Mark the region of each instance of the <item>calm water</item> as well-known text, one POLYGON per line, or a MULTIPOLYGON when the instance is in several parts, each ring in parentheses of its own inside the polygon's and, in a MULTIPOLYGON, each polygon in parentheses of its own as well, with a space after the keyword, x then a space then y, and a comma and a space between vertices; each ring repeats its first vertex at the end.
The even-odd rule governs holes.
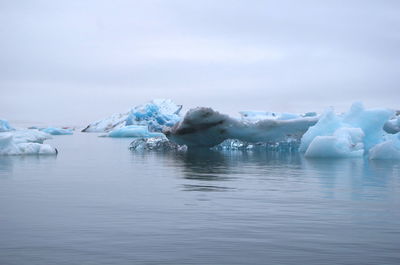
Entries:
POLYGON ((185 154, 157 153, 135 153, 128 150, 129 139, 98 138, 96 134, 77 134, 73 136, 56 136, 49 142, 60 150, 58 157, 0 157, 0 265, 51 264, 61 265, 110 264, 292 264, 300 265, 323 264, 400 264, 400 162, 374 162, 361 159, 327 160, 309 160, 295 154, 222 152, 189 152, 185 154))

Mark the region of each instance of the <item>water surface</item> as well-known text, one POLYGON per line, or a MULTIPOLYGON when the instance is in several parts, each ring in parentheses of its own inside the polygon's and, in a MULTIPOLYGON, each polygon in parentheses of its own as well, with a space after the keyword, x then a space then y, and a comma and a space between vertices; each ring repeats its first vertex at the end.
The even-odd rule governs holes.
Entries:
POLYGON ((400 264, 400 163, 391 161, 370 161, 362 159, 305 159, 297 153, 290 154, 259 152, 224 152, 198 151, 183 153, 137 153, 128 150, 129 139, 98 138, 96 134, 78 134, 71 136, 59 136, 48 142, 59 149, 59 156, 0 157, 0 265, 38 264, 76 265, 93 264, 344 264, 400 264))

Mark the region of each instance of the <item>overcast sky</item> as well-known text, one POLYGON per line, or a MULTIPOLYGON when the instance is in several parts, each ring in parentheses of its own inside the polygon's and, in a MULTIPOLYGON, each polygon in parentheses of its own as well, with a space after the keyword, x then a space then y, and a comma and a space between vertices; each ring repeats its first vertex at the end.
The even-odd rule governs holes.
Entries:
POLYGON ((361 100, 369 107, 382 107, 400 108, 400 1, 375 0, 289 1, 219 0, 205 1, 176 0, 110 1, 23 1, 1 0, 0 8, 0 117, 13 121, 42 122, 57 125, 83 124, 130 108, 154 98, 170 98, 188 108, 198 106, 210 106, 218 110, 232 114, 240 110, 261 110, 298 112, 321 111, 329 105, 344 111, 354 100, 361 100))

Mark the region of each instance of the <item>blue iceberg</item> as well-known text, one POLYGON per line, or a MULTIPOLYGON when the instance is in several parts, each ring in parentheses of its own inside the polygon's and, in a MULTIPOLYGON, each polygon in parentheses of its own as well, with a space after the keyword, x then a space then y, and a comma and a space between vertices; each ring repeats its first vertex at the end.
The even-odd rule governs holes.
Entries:
POLYGON ((172 100, 166 99, 156 99, 145 104, 134 107, 130 111, 118 114, 115 114, 105 119, 100 120, 90 124, 86 128, 81 131, 84 132, 109 132, 116 129, 131 125, 137 125, 148 126, 150 131, 154 131, 161 132, 164 127, 171 127, 176 123, 181 120, 179 113, 182 108, 182 105, 176 105, 172 100))
POLYGON ((376 145, 370 149, 369 154, 369 158, 373 160, 400 160, 400 133, 396 133, 398 134, 388 136, 386 141, 383 142, 376 145))
POLYGON ((387 134, 383 129, 384 124, 392 117, 394 111, 387 109, 364 109, 362 103, 358 102, 353 104, 347 113, 340 115, 335 114, 333 108, 329 109, 322 115, 317 124, 309 128, 302 138, 299 150, 305 153, 305 157, 361 157, 369 151, 374 146, 384 141, 387 134))

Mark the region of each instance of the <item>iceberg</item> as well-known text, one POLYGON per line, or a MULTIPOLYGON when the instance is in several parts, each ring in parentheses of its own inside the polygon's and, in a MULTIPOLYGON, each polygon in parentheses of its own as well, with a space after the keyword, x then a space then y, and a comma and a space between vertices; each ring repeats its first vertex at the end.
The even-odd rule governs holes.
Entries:
POLYGON ((142 105, 136 107, 131 110, 126 120, 126 125, 147 125, 151 131, 161 132, 163 129, 163 127, 171 127, 181 120, 179 113, 183 107, 175 104, 172 100, 166 99, 156 99, 146 104, 142 105))
POLYGON ((228 139, 236 139, 244 142, 253 143, 275 143, 280 141, 284 141, 288 139, 300 139, 303 134, 307 131, 309 127, 317 123, 318 117, 297 117, 293 119, 280 120, 274 119, 265 119, 253 121, 246 119, 237 119, 218 112, 210 108, 198 107, 187 112, 184 118, 172 127, 164 129, 164 134, 166 134, 167 138, 179 145, 186 145, 189 147, 212 147, 217 145, 228 139))
POLYGON ((151 132, 149 131, 147 126, 129 125, 130 126, 125 126, 121 128, 118 128, 108 133, 106 136, 111 137, 121 138, 122 137, 140 137, 144 138, 157 137, 163 137, 165 138, 164 134, 157 132, 151 132))
POLYGON ((127 113, 114 114, 109 117, 106 118, 92 123, 82 130, 82 132, 108 132, 114 129, 119 128, 125 126, 125 121, 127 118, 129 114, 129 112, 125 112, 127 113))
POLYGON ((133 151, 177 151, 182 152, 187 151, 187 146, 183 145, 179 145, 168 140, 167 138, 163 137, 154 137, 152 138, 138 138, 132 141, 130 145, 129 149, 133 151))
POLYGON ((31 155, 35 154, 44 155, 54 155, 58 153, 57 149, 47 144, 43 144, 43 141, 51 138, 51 136, 43 132, 36 130, 15 130, 17 131, 10 132, 0 133, 0 155, 31 155))
POLYGON ((71 129, 66 129, 51 127, 47 127, 49 128, 39 129, 42 131, 49 134, 54 135, 71 135, 73 134, 73 130, 71 129))
POLYGON ((369 152, 369 158, 373 160, 383 159, 388 160, 400 160, 400 133, 398 133, 394 135, 390 135, 387 140, 372 147, 369 152))
POLYGON ((13 127, 11 127, 7 120, 1 119, 0 120, 0 132, 5 132, 15 130, 13 127))
POLYGON ((386 109, 364 109, 362 103, 357 102, 353 104, 348 112, 342 115, 335 115, 333 108, 328 109, 320 118, 316 125, 310 127, 306 133, 302 136, 299 150, 305 153, 305 157, 358 157, 362 156, 370 150, 374 146, 384 141, 386 134, 383 129, 384 125, 393 114, 393 111, 386 109))
POLYGON ((172 100, 166 99, 156 99, 145 104, 137 106, 127 112, 113 115, 105 119, 97 121, 88 125, 82 132, 109 132, 116 129, 131 125, 137 125, 148 126, 150 131, 154 131, 161 132, 164 127, 171 127, 181 119, 179 113, 182 108, 182 105, 176 105, 172 100))

